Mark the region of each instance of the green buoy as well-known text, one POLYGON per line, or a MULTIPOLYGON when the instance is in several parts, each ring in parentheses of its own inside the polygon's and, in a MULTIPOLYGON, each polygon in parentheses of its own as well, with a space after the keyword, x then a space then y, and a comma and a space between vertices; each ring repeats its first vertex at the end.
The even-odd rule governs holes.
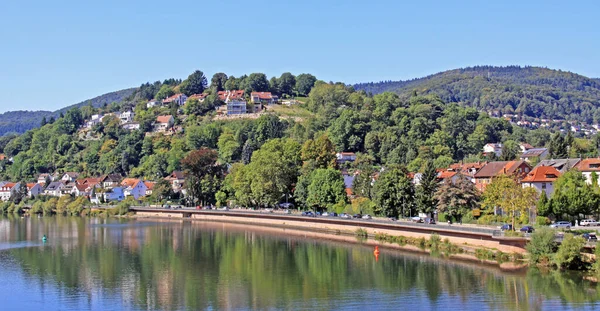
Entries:
POLYGON ((44 242, 48 241, 47 240, 47 236, 45 235, 43 235, 42 240, 44 242))

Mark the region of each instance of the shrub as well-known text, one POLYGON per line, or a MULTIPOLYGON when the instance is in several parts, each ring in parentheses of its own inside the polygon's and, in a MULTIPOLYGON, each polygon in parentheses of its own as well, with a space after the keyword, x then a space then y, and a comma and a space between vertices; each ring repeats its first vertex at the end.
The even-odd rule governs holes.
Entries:
POLYGON ((553 253, 556 246, 555 237, 555 231, 549 228, 540 228, 534 232, 531 236, 530 242, 526 245, 526 249, 528 252, 530 261, 535 264, 547 265, 551 262, 553 253))
POLYGON ((476 223, 476 219, 475 221, 472 211, 468 211, 462 218, 462 223, 476 223))
POLYGON ((585 240, 579 236, 575 236, 570 233, 566 233, 562 242, 558 248, 558 250, 555 255, 554 260, 555 264, 560 268, 569 269, 578 269, 582 267, 583 263, 581 259, 581 250, 585 244, 585 240))
POLYGON ((440 248, 441 241, 441 237, 437 234, 433 233, 435 234, 432 234, 429 240, 429 244, 430 248, 436 250, 440 248))
POLYGON ((477 221, 477 224, 489 225, 490 224, 496 224, 507 223, 508 221, 508 216, 496 215, 483 215, 485 216, 481 216, 477 221))
POLYGON ((592 268, 595 273, 600 276, 600 247, 596 245, 594 255, 595 253, 595 261, 593 264, 592 268))
POLYGON ((536 219, 536 225, 541 226, 545 226, 550 224, 551 222, 549 218, 544 216, 537 216, 536 219))
POLYGON ((362 228, 359 228, 355 230, 355 234, 357 237, 366 238, 368 237, 368 234, 366 230, 362 228))
POLYGON ((31 207, 30 211, 29 212, 30 215, 39 214, 43 212, 43 202, 41 201, 36 201, 31 207))

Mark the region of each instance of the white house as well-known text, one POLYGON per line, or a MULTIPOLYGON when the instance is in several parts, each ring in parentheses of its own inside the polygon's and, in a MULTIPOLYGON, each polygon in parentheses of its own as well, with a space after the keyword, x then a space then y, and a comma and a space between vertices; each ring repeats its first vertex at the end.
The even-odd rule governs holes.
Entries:
POLYGON ((74 196, 90 196, 93 188, 94 186, 86 184, 81 184, 77 183, 79 184, 74 185, 72 189, 71 190, 71 194, 74 196))
POLYGON ((551 166, 538 166, 531 171, 527 175, 521 182, 523 187, 532 187, 537 190, 538 193, 544 192, 548 198, 553 194, 553 184, 558 178, 561 174, 557 169, 551 166))
POLYGON ((56 182, 51 182, 46 188, 44 191, 45 196, 46 195, 60 197, 62 194, 62 190, 64 187, 64 185, 62 181, 54 181, 56 182))
POLYGON ((96 204, 102 203, 101 202, 101 198, 102 198, 104 202, 121 201, 124 199, 123 187, 115 187, 110 189, 109 189, 104 192, 96 192, 94 196, 90 198, 90 202, 96 204))
POLYGON ((585 178, 588 184, 592 184, 592 175, 595 173, 597 177, 596 178, 600 183, 600 158, 591 158, 587 159, 583 159, 573 167, 577 170, 580 171, 585 178))
POLYGON ((15 183, 9 182, 0 187, 0 200, 4 201, 8 201, 14 195, 19 191, 20 187, 20 183, 15 183))
POLYGON ((128 130, 139 130, 140 128, 140 124, 137 122, 131 122, 123 124, 122 123, 122 128, 128 130))
POLYGON ((180 106, 184 105, 188 98, 185 94, 179 93, 180 94, 176 94, 167 98, 162 101, 163 104, 169 104, 173 102, 175 102, 180 106))
POLYGON ((161 102, 155 99, 153 99, 149 101, 146 105, 147 109, 152 108, 156 106, 160 106, 161 102))
POLYGON ((121 179, 122 179, 121 175, 117 174, 109 174, 100 178, 100 183, 102 187, 107 188, 118 186, 121 179))
POLYGON ((158 116, 154 125, 154 131, 157 132, 164 132, 166 131, 174 125, 174 119, 172 115, 168 115, 164 116, 158 116))
POLYGON ((233 99, 235 100, 229 100, 227 103, 226 107, 227 115, 233 115, 246 114, 248 111, 247 104, 245 100, 237 99, 233 99))
POLYGON ((251 102, 255 104, 259 104, 257 103, 271 105, 277 102, 278 98, 278 96, 274 95, 270 92, 251 92, 251 102))
POLYGON ((53 180, 53 176, 49 174, 45 173, 41 174, 40 174, 37 181, 38 184, 45 185, 47 178, 51 183, 53 180))
POLYGON ((546 148, 531 148, 533 149, 529 149, 522 153, 520 157, 521 160, 524 160, 530 162, 532 159, 537 158, 541 160, 545 159, 548 155, 548 149, 546 148))
POLYGON ((90 120, 87 121, 85 125, 86 128, 91 128, 96 125, 102 122, 104 116, 99 114, 94 114, 96 115, 92 115, 90 120))
POLYGON ((336 153, 337 162, 339 163, 350 162, 354 162, 356 159, 356 154, 352 152, 338 152, 340 153, 336 153))
POLYGON ((30 198, 36 197, 43 193, 43 189, 41 185, 37 183, 27 183, 28 195, 30 198))
POLYGON ((134 112, 132 111, 126 111, 118 115, 122 125, 123 124, 124 124, 133 122, 134 116, 134 112))
POLYGON ((484 144, 483 150, 484 154, 489 154, 494 153, 498 158, 502 153, 502 149, 503 147, 501 143, 489 143, 485 145, 484 144))
POLYGON ((138 179, 132 178, 126 178, 121 182, 121 186, 125 189, 123 191, 124 196, 133 196, 136 200, 146 195, 147 186, 144 183, 144 182, 138 179))
POLYGON ((177 192, 182 189, 185 181, 185 174, 181 171, 174 171, 172 174, 165 178, 165 180, 169 181, 171 183, 173 191, 177 192))
POLYGON ((65 173, 64 173, 61 179, 64 183, 75 182, 77 178, 79 175, 79 173, 73 172, 67 172, 65 173))
POLYGON ((152 195, 153 190, 155 183, 156 182, 144 181, 144 183, 146 187, 146 191, 145 195, 148 196, 152 195))

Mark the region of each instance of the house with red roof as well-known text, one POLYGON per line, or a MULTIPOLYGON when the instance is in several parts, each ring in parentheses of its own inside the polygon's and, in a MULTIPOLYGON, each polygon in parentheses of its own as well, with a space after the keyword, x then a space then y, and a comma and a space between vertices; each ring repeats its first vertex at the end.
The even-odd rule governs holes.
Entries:
POLYGON ((174 117, 171 115, 165 115, 163 116, 158 116, 154 125, 154 131, 157 132, 166 132, 168 129, 173 127, 174 123, 174 117))
POLYGON ((165 105, 170 104, 174 102, 178 104, 180 106, 184 105, 188 98, 185 94, 179 93, 180 94, 176 94, 167 98, 162 101, 163 105, 165 105))
POLYGON ((558 178, 561 174, 557 169, 551 166, 537 166, 522 179, 521 182, 523 187, 532 187, 537 190, 538 193, 544 192, 548 198, 551 196, 553 191, 553 184, 558 178))
POLYGON ((0 200, 4 201, 8 201, 14 195, 19 191, 20 187, 20 183, 15 183, 9 182, 0 187, 0 200))
POLYGON ((146 186, 144 182, 139 179, 131 178, 125 178, 121 183, 122 188, 123 186, 123 193, 125 197, 129 196, 133 196, 136 200, 146 195, 147 186, 146 186))
POLYGON ((152 195, 153 190, 155 183, 155 182, 148 181, 144 181, 144 183, 146 187, 146 196, 152 195))
POLYGON ((37 196, 43 193, 44 189, 43 188, 40 184, 36 183, 27 183, 26 186, 28 190, 28 196, 32 198, 37 196))
POLYGON ((580 171, 585 178, 587 183, 590 184, 592 183, 592 177, 593 173, 595 173, 599 182, 600 182, 600 158, 587 158, 589 159, 584 159, 578 162, 574 167, 576 170, 580 171))
POLYGON ((226 103, 230 100, 242 100, 244 99, 245 91, 243 90, 227 90, 223 91, 220 91, 217 93, 220 100, 226 103))
POLYGON ((270 92, 252 92, 251 95, 251 102, 254 104, 271 105, 276 103, 278 99, 278 96, 273 94, 270 92))
POLYGON ((496 162, 489 162, 478 171, 474 176, 475 185, 478 190, 484 191, 486 186, 491 183, 493 178, 501 175, 516 176, 519 180, 525 177, 531 170, 531 166, 527 162, 523 161, 498 161, 496 162))
POLYGON ((471 181, 474 182, 474 177, 477 172, 487 164, 487 162, 481 162, 477 161, 479 162, 463 163, 455 163, 450 165, 447 169, 449 171, 460 172, 463 176, 468 176, 471 181))
POLYGON ((203 93, 201 94, 194 94, 190 96, 189 96, 188 100, 191 99, 195 99, 199 101, 199 102, 203 102, 204 100, 208 95, 207 93, 203 93))

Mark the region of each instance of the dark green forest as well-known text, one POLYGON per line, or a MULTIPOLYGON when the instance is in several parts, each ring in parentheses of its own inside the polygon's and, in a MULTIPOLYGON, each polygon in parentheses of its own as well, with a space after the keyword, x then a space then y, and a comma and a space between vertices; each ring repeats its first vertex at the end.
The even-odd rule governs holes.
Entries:
POLYGON ((591 124, 600 122, 600 81, 569 72, 538 67, 531 67, 509 66, 505 67, 479 66, 446 71, 418 79, 403 81, 386 81, 374 83, 363 83, 354 85, 356 90, 363 90, 369 93, 377 94, 388 91, 397 93, 402 98, 408 98, 416 93, 420 95, 436 94, 446 103, 458 103, 481 111, 517 114, 528 117, 541 118, 574 120, 591 124))

